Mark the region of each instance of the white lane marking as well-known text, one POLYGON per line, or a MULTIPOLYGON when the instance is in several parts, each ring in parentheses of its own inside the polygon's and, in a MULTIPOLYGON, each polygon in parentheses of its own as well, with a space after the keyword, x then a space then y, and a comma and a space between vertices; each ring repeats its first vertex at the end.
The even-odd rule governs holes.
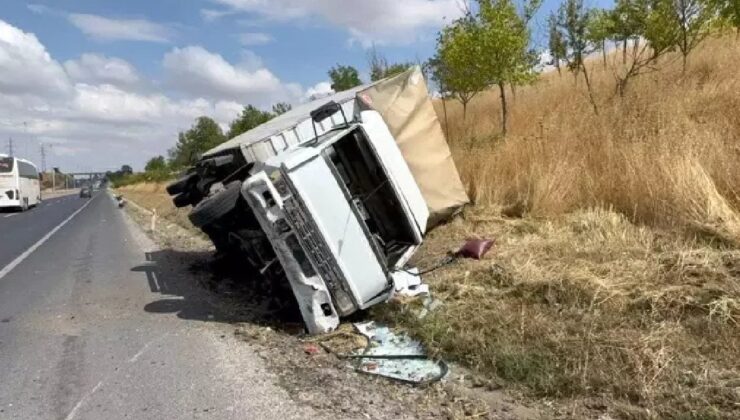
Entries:
POLYGON ((5 215, 4 218, 7 218, 15 216, 20 213, 10 213, 12 214, 5 215))
POLYGON ((4 278, 6 275, 27 258, 38 248, 46 242, 50 237, 64 226, 93 201, 90 200, 72 214, 49 232, 43 237, 11 262, 0 271, 0 280, 4 278))
MULTIPOLYGON (((107 382, 123 370, 116 367, 114 371, 111 372, 101 380, 88 392, 82 396, 82 397, 73 408, 71 412, 65 417, 65 420, 72 420, 83 405, 105 382, 107 382)), ((146 343, 134 356, 127 360, 128 365, 136 362, 140 356, 147 352, 150 346, 154 343, 161 340, 170 335, 170 333, 165 333, 160 336, 153 339, 146 343)), ((184 329, 186 327, 182 327, 180 330, 184 329)))
POLYGON ((93 394, 103 385, 103 381, 99 381, 92 390, 83 396, 73 408, 71 412, 67 416, 64 420, 70 420, 75 417, 77 412, 83 404, 87 399, 87 398, 93 394))

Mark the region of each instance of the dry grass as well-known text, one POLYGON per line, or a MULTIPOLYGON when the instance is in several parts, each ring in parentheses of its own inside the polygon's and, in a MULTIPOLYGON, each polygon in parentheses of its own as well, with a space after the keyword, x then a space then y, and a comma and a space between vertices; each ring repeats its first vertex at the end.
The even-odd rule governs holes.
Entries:
POLYGON ((594 115, 581 84, 576 90, 571 75, 548 74, 534 86, 519 89, 513 105, 509 138, 499 139, 497 94, 485 94, 469 107, 467 124, 462 121, 460 106, 448 104, 450 139, 464 181, 475 203, 461 218, 431 232, 417 257, 420 267, 429 266, 469 237, 492 237, 498 240, 491 257, 479 262, 464 261, 435 272, 425 277, 444 306, 419 320, 415 304, 398 304, 376 312, 412 331, 434 351, 478 369, 534 397, 553 400, 572 417, 593 417, 604 411, 619 418, 740 418, 740 221, 740 76, 735 61, 740 52, 740 41, 712 40, 690 58, 690 67, 684 76, 674 64, 633 82, 626 98, 613 97, 613 78, 597 61, 592 64, 601 115, 594 115))
POLYGON ((192 226, 187 216, 191 209, 188 207, 179 209, 174 206, 171 198, 165 190, 167 182, 144 182, 136 184, 128 185, 116 189, 116 192, 123 195, 126 199, 131 201, 150 210, 156 210, 159 217, 169 221, 194 232, 200 232, 192 226))
POLYGON ((504 218, 487 208, 470 208, 463 217, 431 233, 416 262, 422 267, 429 266, 469 237, 489 237, 497 240, 492 256, 481 261, 463 261, 425 277, 443 306, 420 320, 416 304, 398 304, 378 309, 387 320, 403 326, 422 339, 432 351, 501 379, 535 397, 555 400, 573 416, 591 416, 593 407, 605 407, 611 415, 626 418, 682 417, 724 417, 740 413, 740 251, 714 249, 635 225, 616 212, 594 209, 546 219, 525 218, 517 219, 504 218))
POLYGON ((448 102, 450 141, 470 195, 478 204, 503 206, 513 212, 537 215, 555 215, 594 206, 609 207, 637 222, 663 226, 678 226, 695 232, 710 233, 724 240, 740 241, 740 184, 740 74, 737 70, 736 58, 740 53, 740 43, 730 39, 711 40, 691 57, 689 70, 682 76, 679 65, 666 62, 664 70, 636 79, 624 99, 614 96, 614 82, 611 70, 605 70, 598 60, 591 63, 600 115, 594 114, 587 100, 582 79, 576 88, 572 75, 549 73, 533 86, 519 89, 512 105, 510 135, 505 141, 499 138, 499 101, 495 91, 485 94, 469 106, 467 121, 463 121, 461 106, 448 102))

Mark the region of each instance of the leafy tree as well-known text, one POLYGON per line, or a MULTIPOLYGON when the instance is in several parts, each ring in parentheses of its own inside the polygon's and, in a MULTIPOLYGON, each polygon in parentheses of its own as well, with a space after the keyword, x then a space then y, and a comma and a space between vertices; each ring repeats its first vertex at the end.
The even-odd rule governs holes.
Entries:
POLYGON ((623 48, 623 64, 621 69, 616 69, 614 73, 617 81, 616 89, 619 96, 624 96, 630 81, 635 77, 657 70, 656 65, 660 58, 671 52, 676 50, 679 40, 679 34, 675 24, 673 0, 618 0, 616 7, 612 12, 613 38, 623 40, 633 40, 633 46, 631 56, 627 61, 627 50, 626 41, 623 48))
MULTIPOLYGON (((227 136, 229 138, 233 138, 262 124, 268 121, 274 117, 272 113, 260 110, 252 105, 246 105, 238 118, 231 122, 227 136)), ((273 108, 278 107, 281 111, 286 106, 290 109, 290 105, 280 103, 275 105, 273 108)))
POLYGON ((648 0, 616 0, 615 8, 610 12, 611 22, 612 37, 622 43, 622 64, 627 65, 627 55, 628 41, 633 40, 636 44, 638 41, 638 34, 644 30, 646 24, 645 20, 648 9, 648 0))
POLYGON ((131 166, 126 164, 127 165, 122 165, 120 171, 122 175, 131 175, 133 172, 133 170, 131 166))
POLYGON ((548 19, 548 24, 549 40, 548 45, 554 66, 555 66, 559 74, 561 74, 561 63, 564 59, 567 53, 565 45, 565 42, 561 33, 558 29, 557 20, 557 16, 553 13, 551 13, 548 19))
POLYGON ((346 66, 337 64, 337 65, 329 70, 328 74, 332 82, 331 87, 335 92, 347 90, 362 84, 361 80, 360 80, 358 71, 353 66, 346 66))
POLYGON ((714 4, 706 0, 661 0, 663 1, 671 1, 673 24, 677 32, 677 47, 682 57, 682 71, 685 72, 686 68, 688 55, 711 33, 712 23, 715 19, 718 12, 714 4))
POLYGON ((593 92, 591 82, 585 62, 586 57, 596 49, 590 41, 588 34, 589 21, 590 23, 593 12, 584 6, 583 0, 568 0, 559 7, 556 17, 556 29, 563 42, 563 48, 565 52, 564 60, 566 61, 568 69, 573 73, 577 80, 578 75, 583 73, 589 99, 595 113, 598 114, 598 107, 593 92))
POLYGON ((524 10, 520 16, 512 0, 479 0, 479 19, 481 26, 480 36, 483 48, 482 63, 482 68, 489 82, 498 85, 502 107, 502 134, 506 136, 508 110, 505 89, 506 83, 514 86, 531 82, 535 77, 534 68, 536 64, 536 55, 529 49, 530 37, 528 23, 541 4, 539 0, 532 0, 524 3, 524 10))
POLYGON ((165 158, 162 156, 152 157, 146 164, 145 167, 145 172, 150 172, 165 171, 167 168, 167 164, 165 158))
POLYGON ((524 3, 524 10, 520 16, 512 0, 478 0, 479 6, 476 12, 470 10, 463 16, 441 31, 438 40, 438 57, 442 61, 447 88, 463 103, 463 117, 465 118, 467 103, 478 93, 489 86, 498 85, 502 106, 502 134, 506 136, 508 111, 505 84, 514 85, 526 83, 534 79, 534 54, 529 50, 530 34, 527 24, 540 4, 540 0, 531 0, 524 3))
POLYGON ((274 104, 272 107, 273 114, 276 116, 281 115, 291 110, 292 106, 288 103, 280 102, 281 103, 274 104))
POLYGON ((226 138, 218 124, 213 119, 203 116, 198 118, 193 126, 185 132, 180 132, 178 136, 178 141, 174 148, 169 151, 170 159, 171 163, 174 168, 181 168, 195 164, 202 154, 206 151, 224 142, 226 138))
POLYGON ((437 52, 439 76, 443 78, 445 91, 460 101, 463 107, 463 121, 466 117, 468 103, 480 92, 490 86, 490 80, 484 72, 482 60, 480 58, 483 53, 483 46, 480 40, 480 26, 473 14, 470 13, 456 20, 450 25, 442 29, 438 36, 437 45, 437 52))
POLYGON ((370 77, 373 82, 396 75, 405 71, 414 65, 413 63, 409 62, 397 63, 389 64, 387 59, 380 53, 374 45, 368 52, 368 62, 370 70, 370 77))
POLYGON ((436 84, 441 98, 445 123, 446 136, 449 138, 449 128, 446 101, 450 93, 448 87, 448 83, 446 69, 444 61, 437 56, 434 56, 427 61, 422 67, 423 70, 427 78, 436 84))
POLYGON ((607 52, 606 43, 614 34, 612 17, 608 10, 601 9, 593 9, 587 22, 586 33, 586 37, 591 44, 596 46, 602 52, 602 60, 605 68, 607 65, 607 52))
POLYGON ((740 0, 713 0, 712 2, 714 7, 718 12, 719 17, 721 17, 725 24, 736 29, 736 38, 740 38, 740 0))

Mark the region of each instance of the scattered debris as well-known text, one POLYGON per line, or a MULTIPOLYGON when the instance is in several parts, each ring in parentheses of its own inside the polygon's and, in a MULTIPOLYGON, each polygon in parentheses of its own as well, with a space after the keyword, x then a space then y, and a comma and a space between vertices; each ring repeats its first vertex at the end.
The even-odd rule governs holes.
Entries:
POLYGON ((491 249, 495 241, 491 239, 468 239, 458 251, 455 255, 466 258, 469 258, 479 260, 484 257, 487 252, 491 249))
POLYGON ((355 367, 358 371, 381 376, 416 385, 426 385, 440 380, 448 374, 448 365, 442 360, 432 360, 427 356, 421 343, 404 334, 395 333, 386 326, 379 325, 371 321, 354 324, 355 328, 368 339, 369 344, 365 349, 346 356, 347 358, 356 360, 355 367))
POLYGON ((307 344, 304 348, 304 352, 308 355, 315 355, 321 352, 318 346, 314 344, 307 344))

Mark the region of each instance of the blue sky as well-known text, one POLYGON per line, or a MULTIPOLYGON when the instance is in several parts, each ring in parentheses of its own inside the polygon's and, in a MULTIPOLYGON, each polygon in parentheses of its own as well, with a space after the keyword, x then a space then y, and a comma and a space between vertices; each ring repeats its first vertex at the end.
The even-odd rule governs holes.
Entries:
MULTIPOLYGON (((372 44, 391 61, 423 61, 433 54, 436 34, 440 27, 460 13, 459 0, 128 0, 40 0, 36 1, 4 0, 0 12, 0 147, 12 136, 20 154, 37 161, 39 143, 51 144, 50 161, 64 170, 110 169, 127 163, 141 169, 145 160, 172 147, 180 130, 187 129, 197 115, 209 115, 225 126, 248 103, 265 108, 278 101, 297 103, 328 89, 327 69, 337 63, 354 65, 366 76, 366 51, 372 44)), ((559 3, 547 0, 539 15, 544 15, 559 3)), ((542 18, 532 26, 542 42, 542 18)))

